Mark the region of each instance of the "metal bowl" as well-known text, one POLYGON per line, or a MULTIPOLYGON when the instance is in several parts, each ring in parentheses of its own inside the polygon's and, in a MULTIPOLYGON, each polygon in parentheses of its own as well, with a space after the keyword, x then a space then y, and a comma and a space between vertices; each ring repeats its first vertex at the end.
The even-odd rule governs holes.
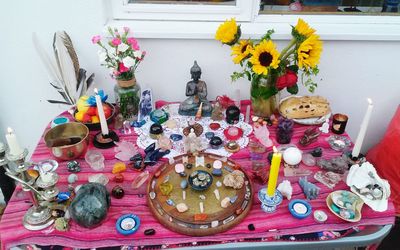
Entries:
POLYGON ((89 144, 89 131, 88 127, 81 123, 75 122, 71 122, 65 124, 59 125, 47 131, 44 136, 44 140, 47 146, 55 157, 60 160, 71 160, 75 159, 79 157, 86 152, 89 144))
POLYGON ((213 181, 213 178, 211 174, 206 171, 202 170, 196 170, 189 175, 188 180, 189 184, 193 190, 199 191, 203 191, 208 189, 211 185, 213 181), (200 180, 197 180, 200 175, 201 175, 206 179, 201 178, 200 180))
MULTIPOLYGON (((75 117, 75 116, 78 111, 75 107, 75 109, 73 115, 73 119, 77 122, 81 123, 85 125, 89 128, 90 131, 96 131, 101 129, 101 127, 100 122, 96 123, 84 123, 76 120, 75 117)), ((103 104, 103 105, 107 105, 111 107, 112 111, 111 115, 105 120, 107 120, 107 124, 110 124, 113 120, 116 113, 116 109, 115 106, 110 103, 106 103, 108 102, 104 103, 103 104)))

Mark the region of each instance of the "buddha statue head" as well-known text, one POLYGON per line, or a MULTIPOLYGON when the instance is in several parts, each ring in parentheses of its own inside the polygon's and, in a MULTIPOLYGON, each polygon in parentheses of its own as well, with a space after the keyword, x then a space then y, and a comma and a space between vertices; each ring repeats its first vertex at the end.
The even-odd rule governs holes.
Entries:
POLYGON ((192 78, 194 81, 198 81, 200 79, 201 75, 201 69, 197 63, 197 61, 194 61, 194 65, 191 67, 190 71, 192 78))

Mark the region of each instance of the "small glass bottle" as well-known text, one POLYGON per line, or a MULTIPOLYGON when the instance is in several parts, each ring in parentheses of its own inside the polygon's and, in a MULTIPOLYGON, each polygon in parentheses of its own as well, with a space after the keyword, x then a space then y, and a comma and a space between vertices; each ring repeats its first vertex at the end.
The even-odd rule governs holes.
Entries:
POLYGON ((120 114, 122 115, 124 120, 135 121, 137 120, 139 109, 139 103, 140 99, 141 91, 140 85, 136 82, 136 78, 134 77, 129 80, 117 80, 117 83, 114 88, 115 100, 118 109, 120 114))

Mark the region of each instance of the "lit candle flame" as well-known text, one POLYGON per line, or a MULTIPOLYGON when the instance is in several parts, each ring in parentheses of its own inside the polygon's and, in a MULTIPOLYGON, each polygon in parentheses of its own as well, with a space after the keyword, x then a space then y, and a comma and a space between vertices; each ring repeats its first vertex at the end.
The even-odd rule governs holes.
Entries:
POLYGON ((96 94, 98 94, 98 92, 97 88, 94 88, 95 95, 96 94))
POLYGON ((371 98, 367 98, 367 100, 369 104, 370 105, 374 104, 373 103, 371 98))
POLYGON ((8 126, 7 131, 10 135, 11 134, 13 133, 13 129, 9 127, 8 126))
POLYGON ((279 151, 277 149, 274 145, 273 147, 273 152, 276 153, 279 151))

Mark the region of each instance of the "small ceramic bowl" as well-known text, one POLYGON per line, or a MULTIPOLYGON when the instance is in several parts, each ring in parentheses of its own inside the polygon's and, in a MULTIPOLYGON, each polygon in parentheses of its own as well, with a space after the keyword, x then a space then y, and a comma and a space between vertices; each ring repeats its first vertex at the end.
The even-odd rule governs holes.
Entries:
POLYGON ((328 142, 331 148, 337 151, 343 151, 352 145, 350 139, 344 136, 334 135, 333 135, 328 138, 328 142))
POLYGON ((211 185, 213 181, 213 178, 211 174, 206 171, 202 170, 196 170, 189 175, 188 180, 189 184, 193 190, 199 191, 203 191, 208 189, 211 185))

